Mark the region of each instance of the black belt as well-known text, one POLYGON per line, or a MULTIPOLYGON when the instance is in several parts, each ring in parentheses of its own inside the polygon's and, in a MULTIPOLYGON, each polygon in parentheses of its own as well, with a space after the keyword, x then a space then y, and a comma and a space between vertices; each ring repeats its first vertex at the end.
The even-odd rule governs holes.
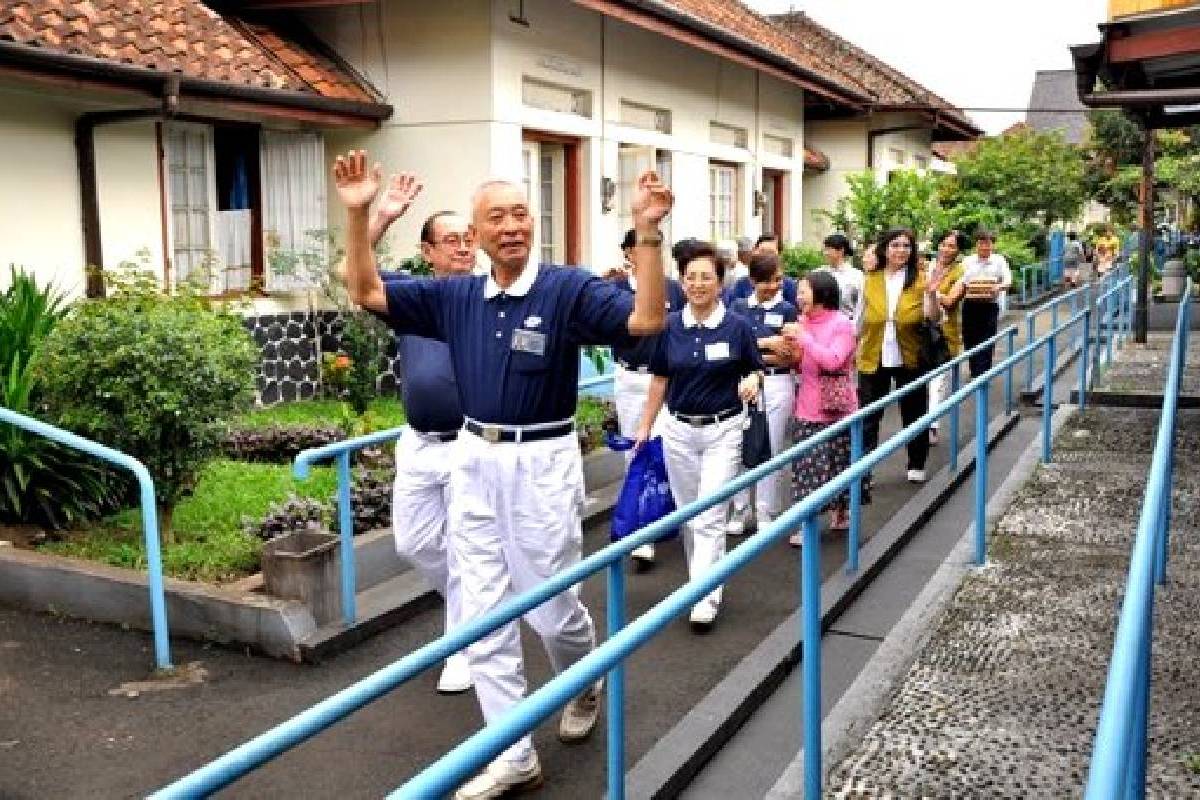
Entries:
POLYGON ((790 367, 775 367, 769 366, 764 369, 764 374, 768 376, 788 374, 792 371, 790 367))
POLYGON ((421 431, 414 428, 414 432, 420 437, 426 440, 444 443, 455 441, 459 435, 459 430, 445 431, 421 431))
POLYGON ((694 426, 700 426, 718 423, 732 418, 742 413, 744 409, 741 407, 734 407, 712 414, 702 414, 698 415, 684 414, 672 411, 670 412, 673 416, 681 421, 694 426))
POLYGON ((617 359, 617 363, 623 368, 629 371, 641 374, 645 374, 649 373, 649 365, 635 366, 628 362, 622 359, 617 359))
POLYGON ((487 424, 468 419, 465 423, 466 430, 489 442, 495 443, 534 442, 559 437, 575 431, 574 421, 570 420, 554 425, 536 427, 487 424))

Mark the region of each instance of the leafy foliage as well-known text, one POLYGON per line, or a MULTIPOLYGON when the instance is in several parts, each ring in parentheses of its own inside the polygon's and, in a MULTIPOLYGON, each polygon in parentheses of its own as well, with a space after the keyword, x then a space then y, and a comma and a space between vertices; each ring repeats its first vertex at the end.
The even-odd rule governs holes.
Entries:
POLYGON ((955 159, 957 174, 946 183, 942 196, 951 225, 969 231, 980 225, 1002 229, 1033 222, 1049 227, 1054 221, 1075 219, 1082 209, 1085 198, 1083 179, 1083 158, 1079 149, 1065 141, 1059 131, 1041 132, 1026 129, 1020 129, 1005 135, 982 140, 976 148, 955 159))
POLYGON ((290 464, 300 452, 306 449, 323 446, 342 440, 345 436, 343 429, 335 424, 319 425, 295 425, 260 428, 235 428, 225 436, 221 449, 225 456, 239 461, 290 464))
POLYGON ((377 393, 377 379, 385 346, 391 335, 390 331, 377 317, 364 313, 348 313, 345 318, 342 334, 343 347, 351 362, 346 382, 346 399, 357 414, 364 415, 377 393))
POLYGON ((872 240, 891 227, 904 227, 913 230, 919 241, 928 238, 936 228, 941 227, 944 216, 941 209, 938 192, 939 178, 933 175, 923 175, 911 170, 898 170, 891 173, 887 182, 879 183, 873 170, 850 174, 846 177, 848 191, 838 201, 833 211, 819 210, 815 213, 828 219, 835 228, 860 243, 872 240))
MULTIPOLYGON (((119 482, 111 477, 103 464, 82 453, 12 425, 0 425, 0 521, 41 524, 56 528, 99 515, 119 493, 119 482)), ((50 285, 39 286, 34 277, 11 266, 9 286, 0 296, 0 405, 26 416, 40 416, 38 378, 32 365, 42 343, 69 311, 64 296, 50 285)))
POLYGON ((113 286, 108 299, 84 302, 48 336, 37 364, 47 400, 61 425, 140 459, 153 475, 163 516, 163 530, 169 534, 171 509, 193 488, 200 467, 219 451, 227 419, 250 406, 257 352, 239 317, 211 309, 203 298, 184 292, 174 297, 159 294, 153 275, 111 275, 113 286))
POLYGON ((784 273, 789 276, 796 277, 801 277, 809 272, 822 266, 825 262, 823 248, 811 245, 797 243, 784 248, 780 255, 784 273))

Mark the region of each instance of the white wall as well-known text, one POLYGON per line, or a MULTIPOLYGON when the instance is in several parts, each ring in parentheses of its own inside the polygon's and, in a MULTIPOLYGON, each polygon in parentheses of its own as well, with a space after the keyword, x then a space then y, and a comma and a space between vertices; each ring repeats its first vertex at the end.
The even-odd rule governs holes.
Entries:
POLYGON ((102 256, 106 269, 127 261, 140 261, 139 250, 149 250, 149 264, 161 278, 164 262, 163 253, 162 206, 155 122, 145 120, 99 126, 94 131, 102 256))
POLYGON ((84 291, 84 260, 79 189, 73 127, 74 113, 26 94, 0 92, 0 176, 0 289, 8 287, 9 263, 24 267, 33 272, 40 283, 53 281, 61 291, 77 296, 84 291))
POLYGON ((803 207, 804 241, 817 246, 832 230, 832 226, 813 212, 820 210, 833 211, 839 198, 846 193, 846 175, 867 169, 867 125, 863 119, 844 120, 810 120, 805 127, 805 144, 825 154, 829 161, 829 169, 822 173, 810 173, 805 176, 802 199, 803 207))

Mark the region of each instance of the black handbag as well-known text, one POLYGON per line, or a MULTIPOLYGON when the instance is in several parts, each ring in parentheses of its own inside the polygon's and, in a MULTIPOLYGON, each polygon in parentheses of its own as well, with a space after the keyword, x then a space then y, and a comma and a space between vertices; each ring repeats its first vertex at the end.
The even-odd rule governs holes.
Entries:
POLYGON ((951 358, 949 344, 940 324, 925 318, 918 327, 920 343, 918 354, 918 369, 920 373, 927 373, 947 363, 951 358))
POLYGON ((742 463, 747 468, 754 468, 768 461, 772 457, 768 426, 768 421, 761 401, 748 405, 742 440, 742 463))

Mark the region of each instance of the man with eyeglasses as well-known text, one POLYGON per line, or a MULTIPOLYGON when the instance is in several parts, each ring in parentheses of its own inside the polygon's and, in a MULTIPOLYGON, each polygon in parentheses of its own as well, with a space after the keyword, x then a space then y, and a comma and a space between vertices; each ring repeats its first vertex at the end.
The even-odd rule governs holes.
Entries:
MULTIPOLYGON (((449 631, 463 621, 459 574, 448 565, 447 533, 452 444, 463 424, 457 386, 446 343, 414 335, 396 336, 402 398, 408 423, 397 443, 392 515, 396 553, 411 564, 446 601, 445 629, 449 631)), ((467 219, 453 211, 440 211, 426 218, 420 230, 420 253, 436 279, 469 274, 475 265, 475 247, 467 219)), ((376 246, 393 223, 405 214, 422 187, 412 174, 402 173, 392 177, 376 209, 369 228, 372 246, 376 246)), ((436 688, 442 694, 463 693, 473 686, 466 653, 457 653, 447 658, 436 688)), ((383 280, 404 280, 409 276, 382 273, 383 280)), ((345 261, 339 267, 339 276, 345 281, 345 261)))

